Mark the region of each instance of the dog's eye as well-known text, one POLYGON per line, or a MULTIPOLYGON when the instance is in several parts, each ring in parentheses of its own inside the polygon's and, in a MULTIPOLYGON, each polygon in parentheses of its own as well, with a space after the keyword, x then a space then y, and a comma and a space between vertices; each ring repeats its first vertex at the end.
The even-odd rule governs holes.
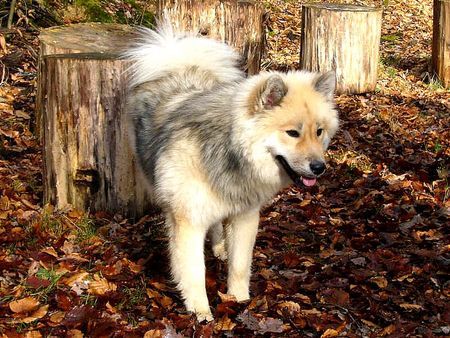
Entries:
POLYGON ((317 136, 320 136, 322 134, 323 130, 324 129, 320 128, 318 129, 317 130, 317 136))
POLYGON ((299 138, 299 132, 298 132, 295 130, 287 130, 286 132, 289 136, 297 138, 298 136, 299 138))

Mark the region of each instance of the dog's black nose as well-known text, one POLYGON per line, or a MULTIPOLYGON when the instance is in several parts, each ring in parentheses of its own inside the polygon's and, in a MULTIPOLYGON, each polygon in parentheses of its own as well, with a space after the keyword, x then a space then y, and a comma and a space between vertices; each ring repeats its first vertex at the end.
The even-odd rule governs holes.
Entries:
POLYGON ((326 167, 324 162, 322 161, 316 160, 312 160, 310 164, 310 168, 313 173, 318 176, 324 172, 326 167))

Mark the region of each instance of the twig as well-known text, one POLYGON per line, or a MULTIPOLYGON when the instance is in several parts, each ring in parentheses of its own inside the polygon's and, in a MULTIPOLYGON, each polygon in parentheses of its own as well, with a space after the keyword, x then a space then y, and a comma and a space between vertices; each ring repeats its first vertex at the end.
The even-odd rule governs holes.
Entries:
POLYGON ((12 0, 10 7, 8 19, 7 24, 7 29, 11 29, 13 20, 14 12, 15 12, 16 2, 18 0, 12 0))

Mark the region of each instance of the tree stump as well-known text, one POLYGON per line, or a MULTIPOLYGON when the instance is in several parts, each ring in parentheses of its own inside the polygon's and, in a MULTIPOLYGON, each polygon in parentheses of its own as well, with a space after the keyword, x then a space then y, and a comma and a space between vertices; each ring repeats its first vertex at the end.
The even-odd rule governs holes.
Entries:
POLYGON ((376 87, 381 31, 381 20, 382 12, 380 8, 353 5, 337 4, 307 4, 302 6, 302 29, 300 62, 301 68, 311 71, 325 72, 331 70, 335 70, 337 79, 337 93, 361 93, 373 91, 376 87))
POLYGON ((134 35, 131 29, 125 25, 95 24, 80 24, 46 29, 40 34, 41 50, 39 66, 37 112, 43 144, 44 166, 44 201, 54 204, 58 208, 64 208, 70 205, 82 211, 95 211, 100 210, 131 216, 140 216, 150 207, 149 199, 137 172, 135 162, 128 141, 126 122, 124 111, 127 87, 125 71, 129 65, 127 61, 119 59, 117 53, 134 35))
POLYGON ((263 54, 265 46, 265 31, 264 27, 265 13, 264 9, 258 1, 245 0, 205 0, 201 1, 189 0, 159 0, 158 5, 158 13, 160 18, 165 12, 176 29, 183 31, 197 31, 204 35, 223 42, 226 42, 235 48, 242 56, 242 68, 250 75, 258 73, 260 69, 261 58, 263 54))
POLYGON ((434 0, 434 19, 433 23, 434 27, 433 32, 433 50, 432 54, 433 66, 434 71, 439 79, 446 88, 450 88, 450 0, 434 0))

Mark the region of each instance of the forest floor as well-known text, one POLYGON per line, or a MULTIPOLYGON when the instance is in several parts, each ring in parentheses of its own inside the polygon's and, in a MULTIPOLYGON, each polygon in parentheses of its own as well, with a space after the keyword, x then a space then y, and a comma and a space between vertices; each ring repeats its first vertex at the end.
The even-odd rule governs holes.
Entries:
MULTIPOLYGON (((449 230, 450 202, 449 172, 450 140, 450 92, 443 89, 431 74, 432 0, 385 1, 378 86, 375 92, 361 95, 341 95, 336 98, 342 126, 329 150, 329 169, 317 186, 308 189, 291 187, 278 196, 262 211, 260 228, 254 253, 250 302, 237 303, 226 296, 226 265, 215 260, 207 249, 207 288, 215 321, 200 325, 191 314, 185 312, 179 296, 170 283, 165 252, 166 238, 162 230, 163 220, 160 215, 149 215, 136 222, 103 213, 85 215, 75 210, 55 211, 51 206, 42 204, 42 152, 34 135, 38 33, 26 20, 28 13, 22 8, 22 18, 11 31, 0 31, 0 336, 5 337, 182 337, 239 336, 344 337, 430 337, 450 335, 450 253, 449 230)), ((299 69, 300 5, 298 1, 268 0, 268 52, 263 64, 266 69, 299 69)))

